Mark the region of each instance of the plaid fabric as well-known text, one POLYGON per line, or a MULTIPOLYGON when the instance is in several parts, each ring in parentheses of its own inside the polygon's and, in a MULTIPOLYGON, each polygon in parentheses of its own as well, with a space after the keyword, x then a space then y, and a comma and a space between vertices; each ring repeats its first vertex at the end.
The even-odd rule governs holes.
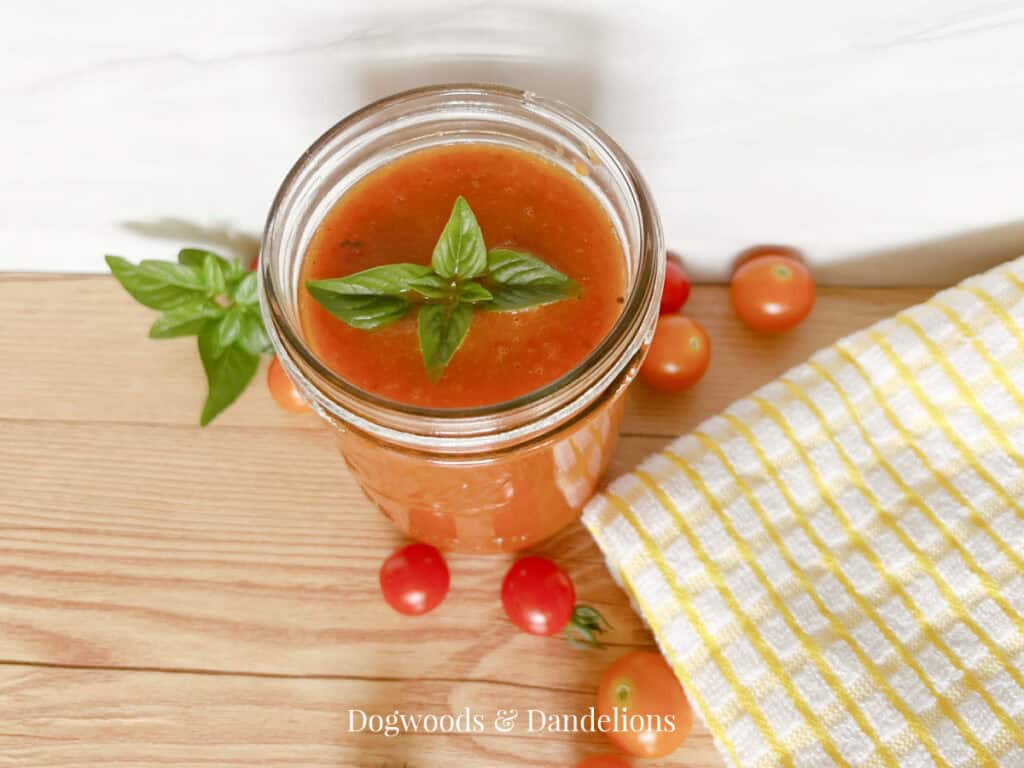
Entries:
POLYGON ((1024 259, 968 280, 935 298, 835 344, 647 460, 589 503, 583 517, 619 580, 630 593, 730 766, 1024 766, 1024 276, 1024 259))

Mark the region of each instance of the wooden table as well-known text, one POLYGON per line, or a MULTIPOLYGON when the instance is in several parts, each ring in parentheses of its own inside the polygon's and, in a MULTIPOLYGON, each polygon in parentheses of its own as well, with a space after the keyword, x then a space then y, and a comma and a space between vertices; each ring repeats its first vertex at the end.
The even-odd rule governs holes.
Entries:
MULTIPOLYGON (((505 621, 497 595, 508 557, 451 556, 453 591, 440 609, 426 617, 407 620, 388 609, 377 594, 377 569, 401 538, 360 494, 315 416, 289 416, 277 411, 260 379, 216 424, 204 430, 196 425, 205 386, 193 340, 154 342, 145 337, 153 313, 136 305, 109 277, 0 274, 0 554, 0 766, 356 766, 363 768, 566 766, 603 748, 603 736, 516 732, 510 734, 385 736, 348 732, 348 711, 425 713, 492 712, 499 708, 582 714, 592 702, 600 670, 625 651, 652 646, 651 638, 605 570, 600 554, 581 526, 574 526, 541 548, 570 570, 582 598, 600 608, 616 627, 604 652, 575 652, 565 642, 523 636, 505 621)), ((757 338, 733 320, 724 288, 696 288, 688 310, 707 325, 715 353, 708 377, 691 393, 665 397, 634 386, 613 471, 620 474, 649 453, 835 339, 929 296, 929 289, 825 289, 809 323, 783 338, 757 338)), ((659 766, 720 766, 710 735, 699 723, 685 746, 659 766)))

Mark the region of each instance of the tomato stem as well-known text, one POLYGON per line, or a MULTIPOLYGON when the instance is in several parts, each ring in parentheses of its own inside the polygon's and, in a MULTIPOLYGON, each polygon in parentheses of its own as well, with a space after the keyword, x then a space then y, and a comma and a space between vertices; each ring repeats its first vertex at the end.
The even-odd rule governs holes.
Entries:
POLYGON ((605 647, 598 638, 600 634, 612 628, 612 626, 598 610, 588 605, 579 604, 574 607, 573 613, 565 629, 567 639, 574 647, 587 650, 594 649, 601 649, 605 647))

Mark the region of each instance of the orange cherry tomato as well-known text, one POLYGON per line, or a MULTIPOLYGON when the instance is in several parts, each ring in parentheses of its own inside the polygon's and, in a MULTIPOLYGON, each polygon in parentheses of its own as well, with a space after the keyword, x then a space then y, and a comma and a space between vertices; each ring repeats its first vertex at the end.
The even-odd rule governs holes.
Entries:
POLYGON ((652 388, 664 391, 677 391, 691 387, 701 379, 709 366, 711 351, 709 338, 701 325, 692 319, 677 314, 667 314, 659 317, 652 343, 647 356, 639 371, 640 378, 652 388))
POLYGON ((596 707, 598 714, 614 717, 618 708, 619 727, 606 734, 615 747, 631 755, 647 758, 663 757, 677 749, 686 739, 692 726, 692 710, 680 683, 667 663, 659 653, 651 651, 639 651, 628 654, 614 662, 605 670, 600 679, 596 707))
POLYGON ((286 412, 295 413, 309 412, 310 408, 298 390, 285 372, 276 356, 269 365, 267 375, 267 384, 271 394, 278 406, 286 412))
POLYGON ((791 329, 804 320, 813 307, 815 299, 815 284, 809 270, 795 250, 779 246, 765 246, 749 250, 733 274, 730 286, 730 298, 736 314, 750 329, 765 333, 775 333, 791 329))
POLYGON ((602 754, 589 757, 584 759, 577 764, 576 768, 630 768, 629 763, 624 759, 616 755, 608 754, 602 754))

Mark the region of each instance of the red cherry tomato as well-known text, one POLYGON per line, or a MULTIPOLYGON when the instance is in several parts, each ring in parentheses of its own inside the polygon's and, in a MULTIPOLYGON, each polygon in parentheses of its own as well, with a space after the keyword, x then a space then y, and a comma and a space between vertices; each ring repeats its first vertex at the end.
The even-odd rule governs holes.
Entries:
POLYGON ((733 274, 730 286, 730 298, 735 311, 741 320, 753 330, 765 333, 775 333, 791 329, 804 320, 813 307, 815 299, 815 284, 809 270, 795 250, 779 246, 764 246, 749 250, 733 274))
POLYGON ((576 768, 630 768, 629 763, 624 759, 616 755, 608 754, 590 756, 584 759, 577 764, 576 768))
POLYGON ((267 373, 267 385, 274 400, 281 409, 291 413, 301 413, 310 411, 309 406, 285 371, 276 356, 269 365, 267 373))
POLYGON ((647 356, 639 371, 640 378, 652 388, 664 391, 677 391, 691 387, 701 379, 709 366, 711 353, 709 338, 701 325, 692 319, 680 315, 670 314, 659 317, 654 336, 647 356))
POLYGON ((677 749, 687 737, 692 725, 692 710, 678 679, 660 654, 652 651, 638 651, 626 655, 611 664, 602 674, 598 689, 596 709, 599 715, 615 718, 615 709, 619 710, 620 727, 606 734, 615 747, 631 755, 647 758, 663 757, 677 749))
POLYGON ((572 617, 575 605, 575 589, 567 574, 555 563, 545 558, 533 556, 519 559, 511 566, 504 579, 501 590, 501 597, 504 609, 510 620, 523 631, 533 635, 548 636, 562 632, 572 617))
POLYGON ((678 312, 686 302, 689 296, 691 288, 687 273, 678 259, 674 254, 669 253, 667 259, 665 279, 660 306, 660 313, 665 314, 678 312))
POLYGON ((381 591, 385 599, 394 610, 405 615, 419 615, 430 611, 440 604, 448 592, 450 584, 450 575, 444 558, 436 548, 421 542, 404 546, 392 553, 381 566, 379 577, 381 591))

